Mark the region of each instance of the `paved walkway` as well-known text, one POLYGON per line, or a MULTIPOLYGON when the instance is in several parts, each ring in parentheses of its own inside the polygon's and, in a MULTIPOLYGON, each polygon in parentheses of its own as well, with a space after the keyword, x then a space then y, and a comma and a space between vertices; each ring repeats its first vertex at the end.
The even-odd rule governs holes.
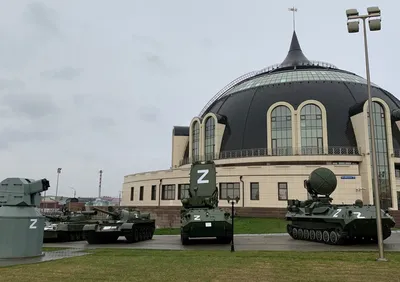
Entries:
MULTIPOLYGON (((333 246, 320 243, 293 240, 286 234, 242 234, 234 236, 235 248, 237 251, 244 250, 259 250, 282 251, 370 251, 376 251, 378 246, 373 244, 367 245, 339 246, 333 246)), ((83 249, 108 248, 143 249, 174 250, 229 250, 231 245, 225 245, 217 244, 215 240, 201 239, 187 246, 181 246, 180 235, 155 235, 152 240, 130 244, 126 243, 122 236, 118 243, 112 244, 89 245, 86 241, 59 243, 46 243, 43 247, 63 247, 83 249)), ((391 236, 384 241, 384 245, 385 251, 400 251, 400 233, 394 231, 391 236)))

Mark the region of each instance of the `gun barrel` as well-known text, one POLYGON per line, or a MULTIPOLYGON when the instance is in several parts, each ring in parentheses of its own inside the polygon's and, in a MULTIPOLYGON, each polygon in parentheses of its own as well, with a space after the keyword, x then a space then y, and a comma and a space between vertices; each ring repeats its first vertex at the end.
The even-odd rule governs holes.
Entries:
POLYGON ((50 186, 49 181, 46 179, 43 179, 39 180, 29 184, 30 187, 29 188, 30 193, 33 194, 45 191, 47 191, 50 186))
POLYGON ((97 215, 97 210, 93 210, 95 211, 82 211, 79 213, 86 215, 97 215))
POLYGON ((118 213, 107 211, 100 208, 94 207, 92 207, 93 210, 104 213, 111 216, 118 216, 118 213))

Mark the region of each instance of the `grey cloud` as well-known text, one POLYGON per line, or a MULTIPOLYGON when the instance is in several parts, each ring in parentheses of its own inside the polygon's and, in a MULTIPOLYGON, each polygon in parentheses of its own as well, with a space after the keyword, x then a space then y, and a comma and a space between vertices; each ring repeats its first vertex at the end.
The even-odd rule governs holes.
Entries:
POLYGON ((32 2, 27 5, 25 12, 25 18, 28 23, 35 25, 42 30, 44 30, 52 34, 56 34, 59 33, 59 28, 57 24, 57 15, 56 11, 50 8, 43 3, 39 2, 32 2))
POLYGON ((138 112, 139 116, 139 119, 142 121, 150 123, 154 123, 158 121, 159 119, 159 109, 158 109, 155 107, 141 107, 138 112))
POLYGON ((7 129, 2 130, 1 129, 0 134, 2 137, 0 140, 0 149, 7 149, 11 146, 16 143, 21 143, 23 142, 28 143, 34 141, 47 141, 55 138, 55 136, 56 136, 54 132, 39 130, 41 131, 31 131, 11 129, 7 128, 7 129))
POLYGON ((106 129, 112 127, 116 125, 116 123, 113 118, 108 117, 104 117, 98 116, 100 117, 96 117, 91 120, 91 124, 94 128, 95 129, 102 129, 100 130, 106 129))
POLYGON ((25 84, 23 81, 15 79, 8 79, 0 78, 0 90, 20 90, 24 88, 25 84))
POLYGON ((148 53, 150 54, 145 54, 145 58, 147 62, 155 66, 160 68, 164 68, 166 67, 164 61, 162 60, 160 56, 154 54, 148 53))
POLYGON ((152 37, 135 34, 132 34, 132 39, 135 44, 143 44, 147 46, 148 47, 153 47, 158 49, 162 48, 162 44, 158 41, 153 38, 152 37))
POLYGON ((43 77, 53 79, 67 80, 71 80, 81 75, 82 69, 78 68, 68 67, 63 67, 63 68, 56 70, 51 70, 42 72, 41 75, 43 77))
POLYGON ((49 115, 55 114, 59 110, 53 101, 50 95, 44 94, 26 93, 24 94, 7 94, 2 97, 2 101, 6 107, 7 106, 9 110, 11 110, 14 116, 22 115, 31 119, 39 119, 49 115))

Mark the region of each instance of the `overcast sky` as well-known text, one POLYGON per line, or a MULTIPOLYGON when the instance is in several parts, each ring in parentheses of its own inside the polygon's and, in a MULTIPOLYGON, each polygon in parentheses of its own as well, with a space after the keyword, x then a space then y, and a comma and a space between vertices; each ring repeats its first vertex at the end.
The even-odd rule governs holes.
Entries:
POLYGON ((117 196, 121 189, 124 175, 151 170, 169 169, 171 160, 171 133, 174 125, 188 126, 191 120, 216 93, 228 83, 242 74, 281 62, 286 56, 292 34, 292 14, 287 9, 296 2, 298 10, 296 17, 296 30, 303 51, 309 59, 325 61, 365 77, 365 69, 362 34, 347 34, 345 9, 357 8, 364 13, 370 5, 379 5, 382 11, 382 31, 369 34, 371 80, 399 97, 395 86, 399 76, 399 31, 395 13, 400 5, 395 1, 276 1, 234 0, 216 1, 160 0, 156 1, 120 0, 52 0, 44 1, 2 0, 0 12, 0 137, 1 180, 8 177, 47 178, 51 184, 50 192, 54 194, 58 166, 63 169, 60 177, 59 194, 71 196, 74 187, 78 196, 96 196, 98 192, 98 170, 103 169, 102 195, 117 196))

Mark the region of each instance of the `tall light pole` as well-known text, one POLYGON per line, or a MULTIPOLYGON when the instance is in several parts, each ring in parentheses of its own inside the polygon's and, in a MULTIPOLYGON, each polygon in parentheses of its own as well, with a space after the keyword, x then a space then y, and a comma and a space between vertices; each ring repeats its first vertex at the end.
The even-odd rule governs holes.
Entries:
POLYGON ((346 10, 347 19, 348 19, 347 25, 349 33, 355 33, 359 32, 359 20, 361 19, 363 23, 364 46, 367 82, 369 117, 370 126, 369 131, 371 137, 372 161, 372 173, 374 193, 374 202, 376 210, 377 233, 379 252, 379 257, 376 261, 388 261, 384 256, 381 213, 378 180, 378 175, 376 153, 375 130, 373 114, 373 109, 371 91, 371 86, 369 62, 366 25, 366 19, 369 19, 369 27, 370 31, 379 31, 381 28, 381 18, 380 20, 381 13, 379 7, 369 7, 367 10, 368 14, 364 15, 359 15, 358 9, 350 9, 346 10))
POLYGON ((57 171, 57 175, 56 190, 55 200, 57 203, 58 190, 59 182, 59 178, 62 168, 58 168, 57 171))
POLYGON ((77 197, 76 196, 76 189, 72 187, 69 188, 73 190, 73 198, 77 197))

